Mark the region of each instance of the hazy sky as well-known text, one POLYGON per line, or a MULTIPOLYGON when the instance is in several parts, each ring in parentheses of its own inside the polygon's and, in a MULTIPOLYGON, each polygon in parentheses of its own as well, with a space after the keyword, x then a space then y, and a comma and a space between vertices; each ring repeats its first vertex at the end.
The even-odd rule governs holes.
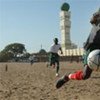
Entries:
POLYGON ((59 14, 61 10, 60 9, 63 3, 65 2, 69 3, 70 7, 71 15, 71 34, 70 32, 72 42, 78 45, 78 47, 82 47, 84 42, 89 34, 91 29, 91 25, 89 22, 92 15, 100 6, 100 0, 0 0, 0 51, 3 50, 6 45, 13 43, 20 43, 25 44, 25 47, 27 51, 31 53, 36 52, 38 52, 41 48, 41 44, 42 46, 42 48, 48 51, 50 47, 53 42, 53 38, 58 37, 60 43, 61 39, 60 24, 60 19, 59 14))

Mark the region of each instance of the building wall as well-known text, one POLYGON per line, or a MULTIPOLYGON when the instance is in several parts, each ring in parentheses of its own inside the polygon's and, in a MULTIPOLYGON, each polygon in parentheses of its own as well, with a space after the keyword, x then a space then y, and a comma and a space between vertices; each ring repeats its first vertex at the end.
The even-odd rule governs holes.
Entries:
POLYGON ((84 52, 84 49, 82 48, 79 48, 75 49, 69 49, 65 51, 65 55, 63 56, 73 56, 71 55, 76 56, 82 56, 84 52))
POLYGON ((60 14, 60 25, 61 35, 61 39, 62 49, 65 54, 65 50, 67 49, 71 49, 72 47, 71 46, 70 33, 70 29, 71 25, 70 16, 71 16, 69 11, 61 11, 60 14))

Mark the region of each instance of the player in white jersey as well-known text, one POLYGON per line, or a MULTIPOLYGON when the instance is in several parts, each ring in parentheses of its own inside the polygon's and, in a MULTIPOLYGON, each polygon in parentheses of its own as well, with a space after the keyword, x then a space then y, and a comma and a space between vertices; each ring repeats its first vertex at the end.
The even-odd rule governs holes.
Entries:
POLYGON ((58 42, 58 39, 56 38, 54 39, 54 43, 51 47, 50 50, 50 54, 49 58, 50 62, 50 66, 54 66, 55 67, 56 65, 56 76, 58 76, 59 68, 59 56, 58 52, 60 49, 62 55, 62 51, 61 46, 58 42))

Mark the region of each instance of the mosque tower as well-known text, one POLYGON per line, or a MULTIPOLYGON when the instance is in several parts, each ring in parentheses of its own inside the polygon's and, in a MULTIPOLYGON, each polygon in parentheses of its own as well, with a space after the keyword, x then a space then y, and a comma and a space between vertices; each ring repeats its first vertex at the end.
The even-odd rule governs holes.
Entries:
POLYGON ((63 52, 65 55, 66 50, 68 49, 72 49, 72 45, 71 47, 72 43, 71 45, 70 35, 71 21, 70 22, 71 12, 69 11, 70 7, 68 3, 63 3, 62 7, 61 5, 60 18, 60 23, 61 37, 61 43, 63 52))

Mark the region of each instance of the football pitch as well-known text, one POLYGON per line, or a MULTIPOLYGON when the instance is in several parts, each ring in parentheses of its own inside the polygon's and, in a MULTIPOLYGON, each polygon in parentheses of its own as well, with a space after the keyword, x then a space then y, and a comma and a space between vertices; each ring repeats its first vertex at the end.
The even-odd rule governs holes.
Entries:
POLYGON ((65 73, 69 73, 74 72, 78 70, 83 70, 82 63, 78 63, 74 62, 73 63, 65 62, 60 62, 60 70, 59 72, 60 76, 58 77, 55 76, 55 69, 51 67, 46 67, 46 63, 44 62, 41 63, 34 63, 31 67, 30 63, 0 63, 0 100, 100 100, 100 72, 93 72, 90 79, 84 80, 80 80, 82 81, 75 80, 71 80, 59 89, 56 89, 55 84, 58 78, 65 74, 65 73))

